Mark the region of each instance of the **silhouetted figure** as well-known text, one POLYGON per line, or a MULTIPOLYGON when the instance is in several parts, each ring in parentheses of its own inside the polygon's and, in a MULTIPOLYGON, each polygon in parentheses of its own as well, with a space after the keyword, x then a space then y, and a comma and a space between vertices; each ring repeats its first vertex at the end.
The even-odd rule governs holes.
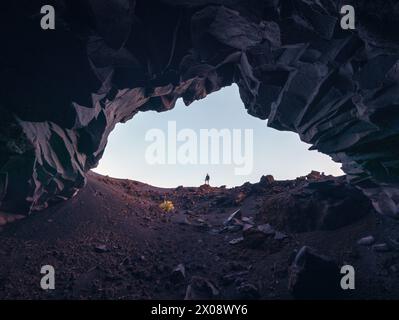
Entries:
POLYGON ((208 173, 205 178, 205 184, 209 185, 209 183, 210 177, 208 173))

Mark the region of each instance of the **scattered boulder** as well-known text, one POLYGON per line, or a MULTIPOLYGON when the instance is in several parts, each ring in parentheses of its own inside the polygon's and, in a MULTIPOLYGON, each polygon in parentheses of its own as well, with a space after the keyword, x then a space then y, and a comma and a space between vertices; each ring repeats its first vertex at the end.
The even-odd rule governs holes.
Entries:
POLYGON ((309 180, 317 180, 321 178, 322 176, 320 172, 313 170, 312 169, 311 173, 310 173, 305 177, 309 180))
POLYGON ((370 235, 371 236, 367 236, 362 238, 358 240, 357 244, 360 245, 364 246, 368 246, 372 245, 375 241, 374 237, 370 235))
POLYGON ((236 205, 240 205, 245 199, 247 196, 247 194, 243 192, 239 192, 236 196, 234 202, 236 205))
POLYGON ((97 244, 94 248, 94 251, 98 253, 104 253, 109 251, 106 245, 102 244, 98 245, 97 244))
POLYGON ((262 186, 267 186, 273 184, 275 181, 274 177, 271 175, 263 175, 260 180, 259 184, 264 185, 262 186))
POLYGON ((244 242, 247 247, 253 248, 257 248, 261 246, 268 239, 272 239, 275 234, 275 230, 268 224, 261 225, 257 226, 246 224, 243 228, 243 236, 244 242))
POLYGON ((243 223, 248 224, 255 225, 254 218, 252 217, 242 217, 241 220, 243 223))
POLYGON ((223 222, 224 227, 225 226, 227 226, 232 225, 237 223, 237 220, 241 219, 242 215, 241 210, 239 209, 235 211, 223 222))
POLYGON ((174 268, 172 272, 171 277, 173 281, 180 282, 184 281, 186 277, 186 273, 184 264, 179 264, 174 268))
POLYGON ((320 254, 314 249, 304 245, 299 251, 295 257, 293 262, 289 268, 289 282, 288 286, 289 290, 296 299, 336 299, 341 297, 342 291, 340 287, 340 281, 341 277, 338 265, 330 258, 320 254))
POLYGON ((372 246, 372 249, 376 252, 386 252, 390 251, 390 247, 385 243, 378 243, 380 244, 376 244, 372 246))
POLYGON ((251 300, 259 299, 260 295, 259 290, 254 284, 250 283, 243 283, 237 287, 237 291, 240 299, 251 300))
POLYGON ((209 280, 205 278, 197 276, 193 276, 186 290, 185 300, 208 300, 218 298, 220 294, 220 292, 214 284, 209 280))
POLYGON ((267 236, 271 236, 275 235, 276 231, 274 230, 270 224, 261 224, 263 225, 258 225, 256 228, 257 230, 267 236))
POLYGON ((307 232, 317 230, 334 230, 353 223, 364 217, 373 211, 370 200, 360 191, 354 187, 348 184, 344 178, 327 178, 320 180, 309 182, 288 190, 267 197, 263 203, 259 211, 259 220, 270 223, 279 230, 290 232, 307 232))
POLYGON ((237 232, 242 230, 243 226, 239 224, 237 224, 235 225, 228 226, 224 227, 221 231, 220 229, 220 233, 224 233, 227 232, 232 233, 237 232))
POLYGON ((299 178, 298 176, 295 180, 296 184, 300 184, 304 182, 306 182, 306 176, 300 176, 299 178))
POLYGON ((191 225, 200 230, 207 230, 211 228, 211 225, 205 221, 206 220, 200 218, 196 218, 192 223, 191 221, 191 225))
POLYGON ((277 231, 276 231, 274 236, 274 240, 278 240, 280 241, 285 239, 289 237, 284 233, 277 231))
POLYGON ((254 284, 248 283, 244 283, 242 284, 236 288, 240 299, 259 299, 260 297, 260 293, 258 288, 254 284))
POLYGON ((170 221, 171 221, 180 225, 190 225, 191 223, 187 215, 183 214, 178 214, 170 217, 170 221))
POLYGON ((244 238, 242 237, 238 237, 240 238, 236 238, 229 241, 229 244, 234 245, 238 244, 242 242, 243 242, 244 238))
POLYGON ((234 272, 223 276, 222 279, 222 283, 225 285, 229 285, 235 283, 241 283, 245 280, 243 278, 247 276, 249 273, 249 272, 245 270, 245 271, 234 272))

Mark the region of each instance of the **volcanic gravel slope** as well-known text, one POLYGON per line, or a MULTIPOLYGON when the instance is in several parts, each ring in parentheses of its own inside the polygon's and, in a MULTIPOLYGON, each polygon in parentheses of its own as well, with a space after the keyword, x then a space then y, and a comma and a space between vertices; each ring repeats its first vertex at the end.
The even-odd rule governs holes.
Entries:
MULTIPOLYGON (((71 200, 57 204, 38 214, 5 226, 0 233, 0 299, 169 299, 200 298, 230 299, 234 298, 253 299, 291 299, 292 295, 288 289, 289 266, 296 251, 305 245, 315 248, 322 254, 332 257, 339 265, 352 264, 356 271, 356 289, 342 296, 344 298, 398 298, 399 255, 392 252, 377 252, 370 247, 357 245, 357 241, 362 237, 373 235, 379 242, 377 215, 371 210, 360 217, 355 215, 355 221, 333 230, 323 230, 323 224, 315 225, 305 232, 292 232, 290 227, 279 226, 280 237, 262 239, 259 235, 248 233, 251 224, 257 226, 268 221, 267 211, 276 214, 276 200, 290 194, 290 201, 285 201, 289 207, 296 199, 295 195, 301 194, 301 208, 312 184, 333 182, 340 188, 344 188, 345 182, 342 178, 319 177, 314 181, 299 179, 292 181, 264 181, 257 184, 246 184, 232 189, 209 187, 165 189, 157 188, 139 182, 115 179, 90 173, 87 186, 71 200), (56 290, 43 291, 40 287, 40 267, 48 264, 54 266, 56 273, 56 290), (165 213, 158 206, 164 200, 171 200, 176 208, 173 212, 165 213), (226 218, 239 209, 237 215, 227 223, 226 218), (239 239, 244 238, 231 245, 230 240, 239 239), (266 208, 272 202, 274 208, 266 208), (197 290, 201 286, 207 290, 197 290)), ((284 210, 280 203, 281 214, 289 214, 290 210, 284 210)), ((269 221, 281 221, 272 216, 269 221)), ((319 196, 312 194, 313 202, 319 196)), ((291 219, 282 219, 289 224, 291 219)))

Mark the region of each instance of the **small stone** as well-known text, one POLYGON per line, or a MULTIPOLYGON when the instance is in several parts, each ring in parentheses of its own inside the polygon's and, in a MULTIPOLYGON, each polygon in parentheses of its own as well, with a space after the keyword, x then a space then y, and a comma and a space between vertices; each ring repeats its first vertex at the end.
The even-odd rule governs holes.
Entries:
POLYGON ((248 225, 244 225, 243 232, 244 241, 246 246, 254 249, 260 247, 267 240, 273 239, 272 238, 275 233, 275 231, 269 224, 265 224, 263 225, 256 226, 248 225))
POLYGON ((254 230, 254 225, 250 224, 244 224, 243 227, 243 232, 248 232, 250 230, 254 230))
POLYGON ((288 236, 285 234, 281 232, 277 231, 275 233, 274 239, 279 241, 282 240, 286 239, 288 236))
POLYGON ((224 233, 227 232, 232 233, 237 232, 242 230, 242 226, 240 225, 229 225, 231 226, 227 226, 223 228, 220 232, 220 233, 224 233))
POLYGON ((240 220, 243 222, 247 224, 253 225, 255 224, 253 218, 254 217, 244 217, 240 220))
POLYGON ((192 277, 189 285, 186 290, 185 300, 205 300, 214 299, 218 297, 220 293, 214 284, 209 280, 205 278, 197 276, 192 277))
POLYGON ((272 228, 270 224, 262 224, 264 225, 259 225, 257 228, 257 230, 263 233, 268 236, 270 235, 274 235, 276 231, 272 228))
POLYGON ((242 242, 244 239, 243 237, 238 237, 240 238, 231 239, 233 240, 229 241, 229 244, 234 245, 235 245, 242 242))
MULTIPOLYGON (((239 272, 230 273, 228 274, 223 276, 222 279, 221 279, 224 285, 229 285, 236 282, 240 282, 239 279, 241 279, 249 274, 249 272, 247 271, 241 271, 239 272)), ((243 282, 244 280, 240 281, 243 282)))
POLYGON ((172 272, 172 279, 175 281, 179 281, 179 282, 184 280, 186 276, 185 268, 184 264, 179 264, 172 272))
POLYGON ((235 201, 234 201, 236 205, 238 205, 242 203, 246 197, 246 194, 243 192, 239 192, 235 199, 235 201))
POLYGON ((223 232, 223 230, 217 229, 211 229, 207 232, 212 235, 216 235, 223 232))
POLYGON ((106 245, 98 245, 96 246, 95 246, 94 250, 96 251, 94 252, 100 253, 104 253, 108 251, 108 249, 106 245))
POLYGON ((360 245, 364 246, 368 246, 372 245, 375 241, 374 237, 372 236, 366 236, 368 237, 364 237, 359 240, 358 240, 357 244, 360 245))
POLYGON ((233 224, 235 224, 235 220, 237 219, 241 219, 241 213, 240 209, 239 209, 235 211, 222 223, 226 226, 233 224))
POLYGON ((385 243, 379 243, 381 244, 376 244, 372 246, 372 249, 377 252, 386 252, 390 251, 390 250, 389 246, 385 243))
POLYGON ((191 224, 196 228, 202 230, 206 230, 211 228, 212 226, 205 221, 204 219, 198 218, 191 224))
POLYGON ((188 218, 186 217, 188 216, 176 216, 178 217, 174 218, 176 222, 180 225, 189 225, 191 224, 188 218))
POLYGON ((245 299, 257 299, 261 296, 260 295, 258 288, 254 285, 249 283, 244 283, 237 287, 237 290, 240 296, 240 298, 245 299))

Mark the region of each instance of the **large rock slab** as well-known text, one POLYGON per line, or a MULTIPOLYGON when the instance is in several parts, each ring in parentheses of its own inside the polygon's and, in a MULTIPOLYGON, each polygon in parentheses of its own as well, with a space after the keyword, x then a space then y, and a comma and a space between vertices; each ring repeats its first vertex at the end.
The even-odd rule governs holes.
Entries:
POLYGON ((270 223, 278 229, 293 232, 305 232, 317 230, 334 230, 349 225, 374 212, 370 200, 359 190, 355 188, 346 181, 344 177, 337 178, 324 178, 318 181, 312 181, 304 182, 298 186, 273 195, 266 198, 261 207, 259 217, 263 221, 270 223))
POLYGON ((312 248, 305 246, 300 249, 290 267, 289 268, 289 289, 293 296, 298 299, 335 299, 342 298, 343 294, 343 290, 340 286, 341 275, 337 264, 329 257, 322 255, 312 248))

